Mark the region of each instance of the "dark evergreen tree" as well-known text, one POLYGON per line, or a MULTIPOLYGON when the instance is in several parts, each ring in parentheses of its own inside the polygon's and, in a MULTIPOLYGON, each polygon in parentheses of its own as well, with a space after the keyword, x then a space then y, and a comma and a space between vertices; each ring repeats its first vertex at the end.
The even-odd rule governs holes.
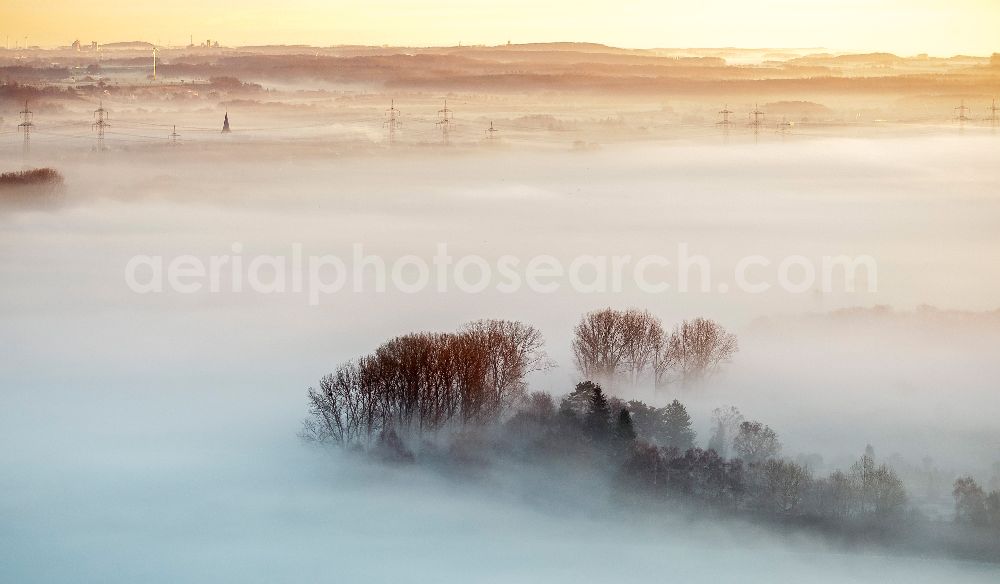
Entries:
POLYGON ((580 416, 569 401, 565 397, 560 403, 557 414, 557 420, 563 424, 574 424, 578 425, 580 421, 580 416))
POLYGON ((618 416, 617 425, 615 431, 617 437, 624 442, 631 442, 635 440, 637 436, 633 424, 631 416, 628 410, 622 407, 618 416))
POLYGON ((593 384, 593 386, 589 408, 586 415, 585 422, 586 429, 593 439, 603 441, 607 439, 610 433, 610 425, 611 417, 607 399, 603 391, 599 385, 593 384))
POLYGON ((599 386, 593 382, 588 380, 579 383, 575 386, 574 391, 562 399, 560 403, 560 408, 571 411, 581 417, 585 417, 590 409, 595 388, 599 389, 599 386))
POLYGON ((694 446, 695 433, 691 427, 691 419, 684 406, 676 399, 664 408, 664 446, 678 448, 681 452, 694 446))

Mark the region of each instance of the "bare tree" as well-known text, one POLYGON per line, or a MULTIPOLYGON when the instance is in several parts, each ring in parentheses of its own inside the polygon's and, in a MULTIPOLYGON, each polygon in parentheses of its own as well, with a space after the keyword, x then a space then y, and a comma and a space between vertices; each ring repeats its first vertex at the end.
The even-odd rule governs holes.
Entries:
POLYGON ((524 395, 525 387, 524 379, 528 374, 549 367, 551 363, 543 349, 544 340, 540 332, 533 327, 516 321, 500 320, 480 320, 467 324, 461 331, 461 336, 467 337, 478 349, 485 359, 486 365, 487 407, 489 412, 494 415, 507 409, 524 395))
POLYGON ((591 379, 603 384, 609 384, 616 376, 624 356, 624 346, 619 325, 619 313, 611 308, 585 314, 574 330, 574 337, 572 348, 577 367, 584 378, 591 379))
POLYGON ((745 421, 740 424, 738 432, 734 439, 733 447, 740 458, 750 463, 759 463, 776 456, 780 453, 781 446, 776 433, 771 428, 756 421, 745 421))
POLYGON ((667 339, 662 357, 658 363, 657 372, 657 382, 678 382, 684 386, 693 385, 717 373, 722 365, 729 362, 738 350, 738 343, 736 337, 714 321, 702 317, 683 322, 677 326, 667 339))
POLYGON ((733 441, 739 430, 739 426, 743 423, 744 419, 739 410, 734 405, 713 409, 712 420, 712 434, 709 440, 708 448, 714 450, 723 458, 728 458, 733 441))
POLYGON ((977 524, 985 524, 987 520, 986 493, 971 476, 957 478, 953 486, 953 494, 955 501, 955 521, 977 524))
POLYGON ((857 513, 885 515, 894 513, 900 510, 907 500, 906 492, 901 480, 891 468, 884 464, 876 466, 873 458, 866 453, 860 460, 853 464, 848 475, 851 481, 855 495, 854 508, 857 513))
POLYGON ((544 352, 542 335, 533 327, 512 321, 485 320, 471 323, 457 333, 415 333, 394 338, 384 343, 372 354, 341 366, 336 373, 322 378, 319 389, 309 389, 310 417, 305 423, 302 434, 306 438, 349 445, 364 441, 369 446, 374 437, 386 434, 387 429, 399 433, 435 431, 455 421, 462 424, 495 422, 525 394, 525 375, 549 365, 544 352))
POLYGON ((308 392, 311 417, 304 422, 302 436, 307 439, 322 442, 333 442, 345 445, 357 444, 363 441, 367 444, 381 432, 384 418, 380 403, 372 392, 366 391, 362 384, 359 365, 352 363, 346 363, 338 368, 336 373, 325 376, 321 379, 318 389, 310 388, 308 392))
POLYGON ((641 382, 647 376, 651 377, 662 352, 664 331, 661 322, 649 312, 635 309, 619 310, 608 308, 585 314, 574 329, 573 352, 577 368, 583 377, 612 388, 622 383, 634 385, 641 382))
POLYGON ((848 518, 853 511, 855 495, 855 488, 849 476, 841 470, 835 470, 827 479, 822 479, 817 482, 816 505, 821 514, 838 518, 848 518))
POLYGON ((812 482, 812 478, 808 469, 793 462, 775 459, 770 459, 763 464, 762 473, 764 478, 766 497, 766 505, 774 511, 783 514, 796 512, 804 500, 806 493, 812 482))
POLYGON ((664 330, 660 320, 647 311, 641 311, 634 309, 630 309, 619 315, 623 350, 623 359, 619 373, 629 385, 635 386, 648 376, 652 375, 659 355, 663 352, 664 330))
POLYGON ((554 417, 556 413, 556 406, 552 397, 549 393, 542 391, 536 391, 527 395, 519 402, 518 406, 519 412, 531 417, 538 419, 550 419, 554 417))

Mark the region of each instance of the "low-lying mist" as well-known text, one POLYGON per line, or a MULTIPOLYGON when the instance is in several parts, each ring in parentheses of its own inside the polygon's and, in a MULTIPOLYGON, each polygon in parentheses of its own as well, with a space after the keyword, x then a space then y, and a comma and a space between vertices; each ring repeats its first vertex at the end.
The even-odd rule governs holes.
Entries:
MULTIPOLYGON (((966 473, 987 484, 1000 455, 996 301, 1000 287, 994 260, 1000 245, 993 135, 808 138, 724 145, 717 139, 609 146, 597 151, 415 148, 323 156, 265 142, 149 150, 136 147, 97 154, 35 148, 31 165, 55 167, 66 179, 60 199, 33 207, 0 205, 0 474, 0 580, 16 582, 263 582, 324 579, 386 581, 425 576, 440 581, 645 581, 649 579, 844 582, 994 582, 997 568, 983 564, 846 552, 816 537, 790 536, 743 522, 696 520, 686 513, 636 514, 615 507, 602 477, 539 473, 520 466, 490 468, 484 476, 461 476, 420 465, 385 465, 298 440, 307 389, 339 364, 374 350, 384 339, 413 331, 451 330, 479 318, 511 318, 539 328, 555 367, 529 377, 530 388, 564 396, 579 380, 570 351, 572 329, 582 313, 605 306, 646 308, 670 326, 693 316, 711 317, 739 335, 740 351, 722 373, 694 389, 631 388, 626 396, 661 405, 678 398, 690 411, 699 446, 706 445, 712 409, 731 404, 778 431, 788 457, 819 455, 823 470, 846 467, 871 443, 878 457, 920 467, 927 456, 947 483, 966 473), (429 259, 441 242, 455 254, 574 257, 581 254, 674 255, 681 244, 711 260, 713 278, 725 279, 742 256, 870 255, 878 261, 878 291, 811 291, 645 293, 627 282, 621 292, 461 292, 341 291, 311 306, 305 293, 208 292, 135 294, 125 283, 125 266, 134 255, 229 255, 237 241, 245 254, 287 255, 295 242, 308 253, 350 256, 353 243, 390 261, 408 253, 429 259), (878 305, 890 308, 845 319, 828 311, 878 305)), ((954 506, 940 486, 923 496, 925 512, 946 519, 954 506)), ((0 158, 4 170, 22 167, 9 148, 0 158)))

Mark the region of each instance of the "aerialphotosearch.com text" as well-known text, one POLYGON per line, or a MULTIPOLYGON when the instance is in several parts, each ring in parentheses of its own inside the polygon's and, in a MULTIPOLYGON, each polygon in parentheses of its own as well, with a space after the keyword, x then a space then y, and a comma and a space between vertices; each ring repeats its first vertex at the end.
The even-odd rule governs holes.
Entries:
POLYGON ((503 255, 491 259, 475 254, 452 255, 446 243, 437 243, 427 256, 410 254, 392 257, 366 252, 362 243, 352 244, 350 254, 308 254, 301 243, 291 243, 287 254, 246 254, 242 243, 236 242, 225 253, 207 256, 187 255, 134 255, 124 266, 124 281, 134 293, 145 294, 170 292, 182 294, 214 293, 305 294, 309 305, 319 305, 323 298, 340 293, 382 293, 393 291, 408 294, 425 292, 477 294, 492 291, 508 294, 526 291, 547 295, 567 291, 584 294, 621 292, 629 288, 651 294, 700 292, 761 294, 775 289, 792 294, 811 292, 877 292, 877 262, 872 256, 826 255, 818 257, 745 255, 714 271, 711 258, 691 251, 687 243, 678 244, 673 254, 619 255, 579 255, 567 259, 545 254, 529 256, 503 255))

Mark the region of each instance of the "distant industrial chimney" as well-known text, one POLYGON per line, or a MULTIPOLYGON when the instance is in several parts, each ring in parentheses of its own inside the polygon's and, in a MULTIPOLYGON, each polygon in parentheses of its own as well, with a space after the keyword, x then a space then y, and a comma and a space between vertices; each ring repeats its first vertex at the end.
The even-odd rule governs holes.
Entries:
POLYGON ((222 133, 230 133, 231 131, 229 122, 228 117, 228 112, 226 112, 224 119, 223 127, 222 129, 222 133))

